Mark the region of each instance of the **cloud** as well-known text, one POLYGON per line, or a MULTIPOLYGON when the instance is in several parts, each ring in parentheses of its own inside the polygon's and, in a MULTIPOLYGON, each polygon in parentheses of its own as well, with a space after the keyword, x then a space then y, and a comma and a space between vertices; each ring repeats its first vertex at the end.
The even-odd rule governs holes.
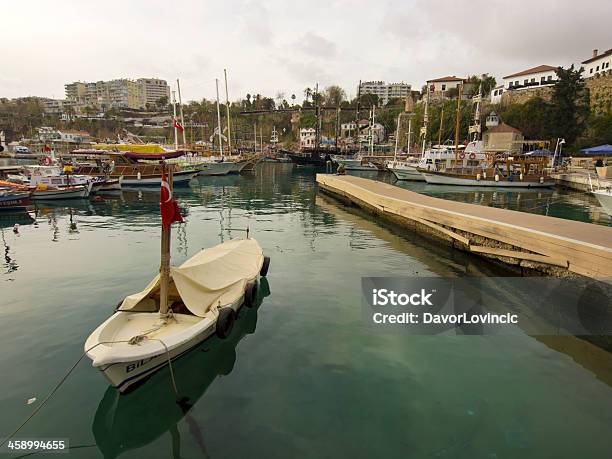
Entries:
POLYGON ((322 36, 312 32, 308 32, 302 35, 295 44, 296 47, 301 50, 304 54, 315 57, 319 59, 324 58, 331 58, 336 56, 338 52, 336 44, 322 36))

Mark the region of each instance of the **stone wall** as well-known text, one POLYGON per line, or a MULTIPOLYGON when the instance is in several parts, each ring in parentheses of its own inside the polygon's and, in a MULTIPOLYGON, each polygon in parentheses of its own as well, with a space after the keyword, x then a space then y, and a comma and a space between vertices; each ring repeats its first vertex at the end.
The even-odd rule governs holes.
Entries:
MULTIPOLYGON (((605 75, 597 76, 586 79, 586 85, 590 92, 590 103, 592 111, 600 113, 612 110, 612 70, 605 75)), ((546 101, 550 101, 553 91, 553 86, 522 90, 510 91, 505 91, 502 95, 501 105, 518 104, 522 104, 535 97, 540 97, 546 101)))

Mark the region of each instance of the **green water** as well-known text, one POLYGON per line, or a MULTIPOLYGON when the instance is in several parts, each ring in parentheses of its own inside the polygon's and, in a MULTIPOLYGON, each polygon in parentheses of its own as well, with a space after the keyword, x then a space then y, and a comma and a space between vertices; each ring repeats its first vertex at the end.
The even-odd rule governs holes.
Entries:
MULTIPOLYGON (((272 260, 268 281, 269 293, 256 311, 243 312, 229 341, 209 340, 175 364, 178 390, 189 398, 189 406, 175 405, 166 369, 130 394, 120 397, 85 359, 42 411, 20 432, 19 437, 69 437, 74 458, 248 458, 370 458, 608 458, 612 450, 612 356, 574 337, 551 338, 520 336, 412 336, 382 333, 365 327, 361 320, 360 281, 362 276, 441 276, 445 277, 507 275, 501 268, 380 224, 315 194, 314 175, 307 169, 292 171, 291 165, 262 164, 253 176, 204 177, 175 192, 187 222, 173 231, 173 263, 178 264, 201 249, 244 234, 239 230, 248 226, 272 260)), ((4 259, 0 260, 0 436, 4 436, 34 409, 25 400, 37 396, 39 402, 81 354, 86 336, 109 315, 119 299, 142 288, 157 271, 159 252, 158 190, 135 190, 99 201, 38 204, 33 222, 24 215, 0 215, 4 259), (19 222, 18 235, 11 229, 19 222)), ((590 214, 584 205, 572 215, 588 221, 590 214)))

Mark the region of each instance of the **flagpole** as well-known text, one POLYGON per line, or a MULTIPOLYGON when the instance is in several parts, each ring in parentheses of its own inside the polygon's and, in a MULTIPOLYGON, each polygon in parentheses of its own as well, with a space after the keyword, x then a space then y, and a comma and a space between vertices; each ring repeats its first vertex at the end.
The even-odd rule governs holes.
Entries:
POLYGON ((172 91, 173 115, 174 136, 174 140, 175 150, 178 150, 178 136, 176 124, 176 114, 177 116, 176 109, 176 104, 175 91, 172 91))
MULTIPOLYGON (((160 269, 160 316, 165 317, 168 313, 168 291, 170 272, 170 225, 165 229, 162 220, 161 246, 160 269)), ((163 186, 163 181, 166 175, 166 166, 165 161, 162 161, 162 188, 163 186)), ((170 171, 168 175, 168 185, 172 191, 172 171, 170 171)), ((161 210, 161 189, 160 191, 160 212, 161 210)))
POLYGON ((186 143, 185 131, 184 127, 185 127, 183 112, 182 100, 181 96, 181 92, 179 80, 177 77, 177 85, 179 100, 180 116, 181 120, 181 124, 183 128, 182 133, 183 143, 183 147, 185 147, 186 143))
POLYGON ((218 136, 220 152, 221 157, 223 158, 222 136, 221 133, 221 119, 220 115, 219 94, 219 84, 218 86, 219 80, 215 78, 216 86, 217 115, 218 129, 218 136))
POLYGON ((226 98, 226 105, 227 117, 228 139, 228 146, 229 154, 231 157, 232 153, 231 135, 230 116, 230 108, 228 92, 227 76, 227 72, 225 68, 224 71, 225 86, 226 98))

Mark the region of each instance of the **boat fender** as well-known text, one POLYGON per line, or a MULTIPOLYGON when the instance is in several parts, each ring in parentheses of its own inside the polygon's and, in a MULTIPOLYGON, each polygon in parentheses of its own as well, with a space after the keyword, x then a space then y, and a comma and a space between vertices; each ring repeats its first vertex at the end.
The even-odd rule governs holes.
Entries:
POLYGON ((498 182, 499 180, 499 175, 497 174, 495 174, 495 181, 498 182))
POLYGON ((269 268, 270 262, 270 257, 266 256, 264 256, 264 260, 262 266, 260 270, 260 276, 265 277, 267 274, 269 268))
POLYGON ((483 173, 483 178, 486 179, 487 178, 487 174, 485 170, 483 173))
POLYGON ((257 282, 249 282, 245 288, 244 299, 244 303, 246 307, 251 308, 256 305, 257 295, 257 282))
POLYGON ((137 179, 140 180, 141 180, 141 174, 139 171, 137 174, 137 179))
POLYGON ((479 172, 476 177, 477 181, 480 181, 481 179, 481 175, 479 172))
POLYGON ((544 177, 541 176, 540 179, 540 183, 544 183, 544 177))
POLYGON ((221 339, 226 339, 231 333, 235 319, 236 315, 234 310, 229 307, 224 307, 219 310, 219 314, 217 319, 216 328, 216 332, 217 336, 221 339))
POLYGON ((523 173, 520 173, 519 177, 522 182, 523 179, 523 173))

